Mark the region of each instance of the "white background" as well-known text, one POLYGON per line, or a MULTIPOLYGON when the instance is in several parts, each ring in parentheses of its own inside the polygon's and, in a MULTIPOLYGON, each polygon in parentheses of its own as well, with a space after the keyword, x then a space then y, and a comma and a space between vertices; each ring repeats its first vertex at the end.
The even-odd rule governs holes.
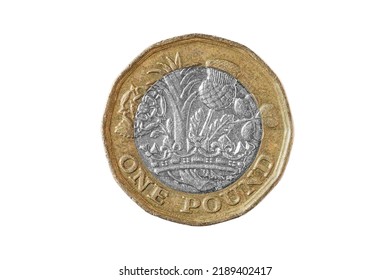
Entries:
MULTIPOLYGON (((255 1, 195 1, 62 1, 1 1, 0 6, 0 239, 0 279, 131 279, 117 274, 122 266, 202 268, 211 270, 213 266, 274 266, 268 279, 390 279, 389 132, 390 18, 386 1, 255 1), (213 226, 193 227, 172 223, 149 215, 128 198, 113 179, 105 155, 101 133, 101 124, 107 98, 116 78, 136 56, 153 43, 176 36, 195 32, 219 36, 241 43, 253 50, 273 69, 284 85, 292 111, 295 128, 295 139, 289 164, 280 183, 256 208, 240 218, 213 226)), ((162 279, 212 279, 221 277, 166 277, 162 279)), ((241 276, 227 279, 258 279, 241 276)))

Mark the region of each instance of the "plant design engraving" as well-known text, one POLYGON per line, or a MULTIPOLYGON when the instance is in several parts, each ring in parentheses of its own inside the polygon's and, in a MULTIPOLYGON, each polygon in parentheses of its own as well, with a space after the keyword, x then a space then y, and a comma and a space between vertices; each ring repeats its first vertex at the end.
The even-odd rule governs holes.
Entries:
MULTIPOLYGON (((213 61, 207 63, 210 67, 195 66, 182 68, 180 56, 177 52, 174 59, 165 58, 166 63, 158 63, 157 68, 147 72, 151 74, 164 75, 149 88, 141 100, 134 118, 134 134, 136 145, 145 164, 158 179, 175 189, 187 192, 207 192, 222 189, 237 179, 244 173, 255 157, 260 144, 262 133, 260 112, 254 99, 239 82, 235 77, 219 69, 212 67, 213 61)), ((232 66, 227 62, 216 60, 217 67, 232 66)), ((122 98, 124 103, 128 103, 127 99, 124 94, 122 98)), ((123 132, 118 129, 118 133, 127 137, 123 132)))
POLYGON ((273 128, 277 127, 279 124, 279 122, 275 114, 274 109, 274 105, 272 104, 264 104, 260 107, 260 111, 262 115, 264 124, 268 127, 273 128))
POLYGON ((115 132, 119 134, 124 137, 128 138, 132 137, 131 132, 131 127, 133 124, 136 108, 136 102, 143 96, 142 87, 136 87, 131 83, 130 89, 124 93, 120 101, 120 108, 118 112, 122 117, 120 122, 115 128, 115 132))
POLYGON ((160 74, 166 74, 182 67, 181 60, 179 53, 177 52, 174 59, 171 59, 171 58, 167 56, 165 57, 166 63, 162 62, 158 62, 157 65, 159 68, 152 69, 147 72, 147 74, 151 74, 155 73, 160 74))

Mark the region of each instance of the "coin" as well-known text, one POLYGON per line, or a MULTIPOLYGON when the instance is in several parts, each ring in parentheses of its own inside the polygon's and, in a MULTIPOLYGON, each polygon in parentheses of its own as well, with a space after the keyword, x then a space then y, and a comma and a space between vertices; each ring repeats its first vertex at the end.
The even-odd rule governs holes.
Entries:
POLYGON ((292 144, 293 132, 290 110, 282 85, 274 73, 257 55, 243 45, 217 37, 207 35, 191 34, 170 39, 153 45, 133 61, 117 80, 110 94, 103 121, 103 133, 107 156, 115 178, 124 191, 147 212, 170 221, 192 225, 207 225, 222 222, 242 215, 257 205, 279 180, 285 168, 292 144))

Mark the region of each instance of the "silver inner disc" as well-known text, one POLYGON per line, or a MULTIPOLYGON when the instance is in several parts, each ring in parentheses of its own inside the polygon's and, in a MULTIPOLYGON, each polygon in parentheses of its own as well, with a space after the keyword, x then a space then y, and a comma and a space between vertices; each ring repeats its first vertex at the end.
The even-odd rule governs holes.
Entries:
POLYGON ((215 68, 194 66, 173 71, 163 77, 150 87, 144 96, 137 110, 134 126, 135 140, 137 149, 145 165, 156 178, 165 184, 176 190, 193 193, 205 193, 222 189, 234 182, 243 174, 255 158, 261 142, 262 134, 262 124, 258 106, 254 98, 241 84, 236 78, 225 72, 215 68))

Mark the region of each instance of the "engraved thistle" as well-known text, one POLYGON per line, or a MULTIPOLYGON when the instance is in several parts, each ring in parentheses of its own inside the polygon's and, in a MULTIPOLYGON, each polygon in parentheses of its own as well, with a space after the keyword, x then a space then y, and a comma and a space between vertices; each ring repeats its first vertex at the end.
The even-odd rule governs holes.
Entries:
POLYGON ((173 188, 181 191, 198 193, 218 190, 223 188, 235 181, 244 173, 255 157, 260 144, 262 132, 260 116, 257 104, 251 95, 231 73, 237 76, 239 70, 237 66, 231 62, 220 60, 207 61, 206 67, 195 66, 182 68, 180 58, 177 53, 175 60, 167 58, 168 64, 159 63, 163 70, 153 70, 149 72, 165 71, 165 75, 148 89, 138 107, 134 121, 134 134, 136 146, 145 164, 158 179, 173 188))

